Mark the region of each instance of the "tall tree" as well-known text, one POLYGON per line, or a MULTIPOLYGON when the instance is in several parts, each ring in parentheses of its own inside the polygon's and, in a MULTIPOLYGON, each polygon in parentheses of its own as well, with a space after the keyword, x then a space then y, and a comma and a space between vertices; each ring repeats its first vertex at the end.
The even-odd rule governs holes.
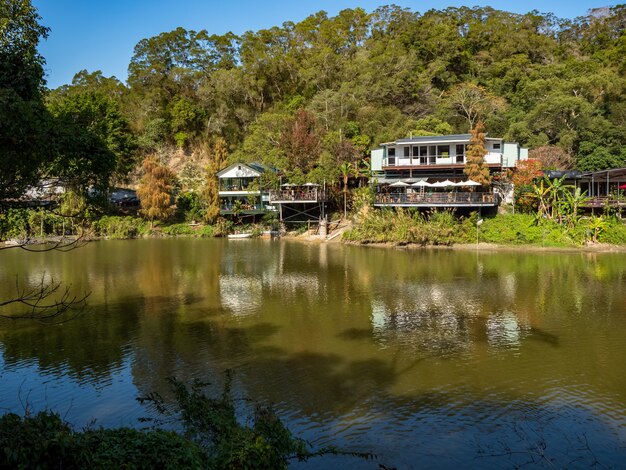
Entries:
POLYGON ((206 180, 203 194, 206 206, 205 219, 208 223, 214 223, 217 219, 220 213, 219 184, 217 174, 222 168, 226 162, 228 153, 226 141, 222 138, 218 138, 213 147, 209 164, 207 170, 206 180))
POLYGON ((152 228, 155 219, 168 219, 173 213, 172 198, 173 186, 175 175, 168 167, 160 163, 155 156, 148 156, 143 160, 142 167, 143 175, 137 190, 137 194, 140 200, 141 207, 140 211, 145 218, 149 220, 152 228))
POLYGON ((505 104, 503 99, 492 94, 483 87, 470 83, 463 83, 454 87, 449 93, 447 98, 449 106, 460 116, 467 120, 470 129, 473 129, 477 122, 486 119, 492 113, 498 112, 504 108, 505 104))
POLYGON ((305 174, 312 169, 318 161, 321 148, 321 141, 317 126, 317 122, 313 114, 303 109, 299 109, 292 120, 288 123, 285 131, 282 136, 281 145, 291 166, 305 174))
POLYGON ((530 150, 528 159, 540 161, 544 169, 569 170, 573 168, 574 164, 574 158, 564 150, 558 146, 546 145, 530 150))
POLYGON ((119 180, 124 178, 135 164, 133 158, 134 144, 128 123, 119 111, 117 103, 111 98, 97 91, 78 91, 63 95, 58 95, 50 103, 49 108, 55 119, 55 137, 57 141, 55 158, 51 165, 50 170, 53 175, 64 178, 74 186, 84 188, 95 186, 105 189, 109 186, 114 176, 119 180))
POLYGON ((19 197, 28 186, 34 184, 39 178, 46 163, 50 157, 50 141, 48 133, 50 126, 50 120, 43 103, 43 92, 45 84, 43 66, 45 62, 37 49, 40 40, 47 38, 49 29, 39 24, 41 18, 29 0, 3 0, 0 4, 0 193, 0 200, 19 197))
POLYGON ((483 123, 479 121, 476 126, 471 131, 471 136, 466 155, 466 161, 464 169, 464 174, 471 180, 481 184, 483 186, 489 186, 491 183, 491 177, 489 173, 489 169, 485 164, 484 157, 487 153, 485 145, 485 135, 483 123))

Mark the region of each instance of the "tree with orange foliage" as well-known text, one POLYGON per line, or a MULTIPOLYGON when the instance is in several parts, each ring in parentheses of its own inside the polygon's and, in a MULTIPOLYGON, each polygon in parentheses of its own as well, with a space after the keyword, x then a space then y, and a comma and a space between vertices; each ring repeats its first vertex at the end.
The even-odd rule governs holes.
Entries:
POLYGON ((227 160, 228 154, 227 142, 220 136, 216 141, 213 147, 209 164, 207 168, 206 180, 203 192, 203 197, 206 205, 205 218, 206 222, 210 223, 214 223, 220 214, 219 182, 217 174, 225 164, 227 160))
POLYGON ((166 166, 160 163, 155 156, 149 156, 142 161, 142 171, 143 175, 140 181, 137 191, 141 206, 140 213, 149 221, 152 228, 155 219, 167 219, 172 215, 173 211, 172 199, 173 183, 176 175, 166 166))
POLYGON ((489 168, 485 166, 484 157, 487 153, 485 145, 485 139, 486 135, 483 123, 479 121, 471 131, 471 136, 466 155, 466 161, 464 169, 464 174, 471 180, 481 184, 483 186, 490 186, 491 182, 491 177, 489 172, 489 168))
POLYGON ((532 188, 536 180, 543 177, 543 165, 541 161, 533 159, 518 161, 512 179, 514 186, 514 201, 516 206, 520 209, 525 210, 529 210, 533 209, 536 201, 532 194, 532 188))

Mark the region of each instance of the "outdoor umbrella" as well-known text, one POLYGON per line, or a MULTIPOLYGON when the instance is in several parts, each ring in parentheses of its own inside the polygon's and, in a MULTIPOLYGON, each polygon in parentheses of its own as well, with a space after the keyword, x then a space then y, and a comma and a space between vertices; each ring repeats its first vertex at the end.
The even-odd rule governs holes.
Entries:
POLYGON ((440 182, 436 182, 431 185, 433 187, 444 187, 449 186, 449 184, 443 181, 438 181, 440 182))
POLYGON ((444 182, 443 180, 443 184, 446 186, 456 186, 456 183, 449 180, 445 180, 444 182))
POLYGON ((481 184, 476 182, 472 180, 468 180, 463 182, 458 183, 458 186, 481 186, 481 184))
POLYGON ((626 189, 626 184, 623 184, 619 186, 619 189, 626 189))
POLYGON ((433 184, 426 182, 428 181, 419 181, 417 182, 412 184, 411 186, 416 187, 431 187, 432 185, 433 184))
POLYGON ((389 186, 392 187, 406 187, 410 186, 409 184, 401 181, 397 181, 395 182, 390 184, 389 186))

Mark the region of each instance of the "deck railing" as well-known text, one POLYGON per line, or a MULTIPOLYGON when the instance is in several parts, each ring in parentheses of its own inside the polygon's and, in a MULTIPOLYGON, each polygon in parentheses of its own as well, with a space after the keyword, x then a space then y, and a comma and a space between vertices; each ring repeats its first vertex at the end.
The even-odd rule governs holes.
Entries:
POLYGON ((583 202, 583 207, 595 208, 599 208, 607 206, 612 207, 626 207, 626 197, 602 196, 593 196, 588 199, 584 204, 583 202))
POLYGON ((487 204, 492 205, 497 201, 494 193, 490 192, 434 192, 429 194, 427 193, 422 194, 418 193, 397 193, 377 194, 375 204, 385 205, 386 204, 422 204, 426 205, 431 204, 446 205, 444 204, 459 205, 474 205, 487 204))
POLYGON ((297 188, 293 189, 269 190, 269 202, 282 201, 299 201, 313 202, 325 199, 324 198, 324 190, 316 188, 308 189, 300 189, 297 188))

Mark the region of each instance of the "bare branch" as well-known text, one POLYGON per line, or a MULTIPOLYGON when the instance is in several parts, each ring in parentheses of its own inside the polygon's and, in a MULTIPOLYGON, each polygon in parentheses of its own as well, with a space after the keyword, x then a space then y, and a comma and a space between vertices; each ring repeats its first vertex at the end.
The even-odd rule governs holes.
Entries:
POLYGON ((26 238, 16 240, 10 243, 5 242, 5 246, 0 246, 0 251, 15 248, 19 248, 26 251, 35 252, 60 251, 63 252, 69 251, 84 246, 91 240, 90 233, 85 233, 77 237, 58 237, 42 238, 44 239, 24 237, 26 238))
POLYGON ((48 322, 54 320, 71 311, 70 318, 63 318, 62 322, 72 319, 83 311, 86 305, 86 299, 90 296, 91 291, 80 296, 72 294, 71 286, 64 286, 53 279, 46 280, 45 272, 41 277, 41 281, 36 286, 27 288, 20 286, 17 276, 15 281, 16 297, 0 302, 0 317, 13 320, 26 319, 48 322), (17 313, 4 313, 9 309, 17 308, 21 311, 17 313))

